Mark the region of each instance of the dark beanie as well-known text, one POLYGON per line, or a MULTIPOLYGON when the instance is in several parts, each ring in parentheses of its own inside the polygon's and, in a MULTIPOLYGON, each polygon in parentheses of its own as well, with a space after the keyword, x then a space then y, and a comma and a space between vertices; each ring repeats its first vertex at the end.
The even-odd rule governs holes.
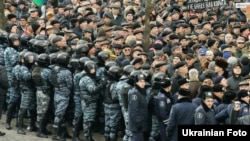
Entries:
POLYGON ((213 45, 215 45, 213 44, 217 41, 213 39, 208 39, 207 42, 207 46, 210 47, 213 45))
POLYGON ((249 65, 249 60, 247 56, 243 56, 240 58, 241 64, 246 66, 249 65))
POLYGON ((215 85, 220 83, 221 81, 224 77, 222 76, 216 76, 213 80, 213 81, 215 85))
POLYGON ((40 26, 40 25, 36 23, 32 23, 31 25, 33 32, 36 32, 40 26))
POLYGON ((121 64, 122 64, 122 67, 126 67, 124 66, 130 65, 130 61, 128 59, 124 59, 126 60, 123 60, 121 64))

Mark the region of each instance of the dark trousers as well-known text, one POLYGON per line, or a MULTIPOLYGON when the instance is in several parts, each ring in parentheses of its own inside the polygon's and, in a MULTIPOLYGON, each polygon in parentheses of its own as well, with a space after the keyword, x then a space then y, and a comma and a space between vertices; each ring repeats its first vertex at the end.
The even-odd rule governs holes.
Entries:
POLYGON ((142 132, 132 132, 132 141, 144 141, 144 133, 142 132))

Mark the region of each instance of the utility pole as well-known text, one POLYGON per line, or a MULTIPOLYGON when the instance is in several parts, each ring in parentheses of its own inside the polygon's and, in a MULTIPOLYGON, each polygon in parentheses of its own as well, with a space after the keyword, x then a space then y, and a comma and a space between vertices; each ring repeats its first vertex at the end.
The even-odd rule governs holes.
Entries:
POLYGON ((146 52, 150 51, 149 50, 150 40, 149 41, 150 35, 150 25, 149 27, 150 21, 151 5, 151 0, 146 0, 145 11, 145 23, 144 34, 143 38, 144 42, 144 45, 143 45, 146 52))
POLYGON ((4 0, 0 0, 0 20, 1 18, 0 23, 0 29, 5 30, 6 24, 6 18, 4 12, 4 0))

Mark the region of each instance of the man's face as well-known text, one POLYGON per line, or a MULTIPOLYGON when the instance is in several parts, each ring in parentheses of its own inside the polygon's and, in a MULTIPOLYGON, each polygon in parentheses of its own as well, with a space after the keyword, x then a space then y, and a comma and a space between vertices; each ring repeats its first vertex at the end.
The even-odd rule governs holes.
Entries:
POLYGON ((119 8, 112 8, 112 10, 111 10, 113 15, 118 15, 119 13, 119 8))
POLYGON ((212 98, 205 98, 207 99, 203 100, 206 105, 208 108, 212 108, 214 99, 212 98))
POLYGON ((233 70, 234 74, 239 75, 241 74, 241 67, 239 66, 237 66, 233 68, 233 70))
POLYGON ((124 48, 123 51, 124 55, 127 56, 131 54, 131 48, 124 48))
POLYGON ((140 88, 144 88, 145 86, 145 80, 140 80, 137 82, 136 83, 140 88))

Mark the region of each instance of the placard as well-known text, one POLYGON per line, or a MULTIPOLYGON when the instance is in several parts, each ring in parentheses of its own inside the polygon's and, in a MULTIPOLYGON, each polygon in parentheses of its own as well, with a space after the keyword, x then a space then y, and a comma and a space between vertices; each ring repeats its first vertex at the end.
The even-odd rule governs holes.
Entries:
POLYGON ((248 4, 249 6, 250 4, 250 3, 236 3, 236 8, 246 8, 248 4))
POLYGON ((187 0, 187 5, 188 9, 198 10, 199 9, 203 9, 215 7, 217 6, 217 7, 225 5, 227 5, 226 1, 224 0, 187 0))

